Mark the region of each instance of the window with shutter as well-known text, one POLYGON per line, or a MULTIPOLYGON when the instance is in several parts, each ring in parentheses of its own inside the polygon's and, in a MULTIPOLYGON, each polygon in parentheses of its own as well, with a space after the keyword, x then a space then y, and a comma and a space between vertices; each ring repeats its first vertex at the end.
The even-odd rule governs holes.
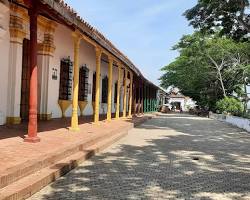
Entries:
POLYGON ((102 103, 107 103, 108 89, 108 78, 106 75, 102 80, 102 103))
POLYGON ((86 66, 82 66, 79 71, 79 89, 78 100, 81 101, 87 101, 88 93, 88 82, 89 74, 89 70, 86 66))
POLYGON ((114 103, 117 103, 117 92, 118 82, 115 83, 114 94, 114 103))
POLYGON ((62 100, 71 100, 72 98, 72 89, 73 65, 72 61, 70 61, 70 58, 66 58, 61 60, 60 69, 60 80, 59 95, 59 99, 62 100))
POLYGON ((96 88, 96 72, 94 72, 93 75, 92 89, 92 102, 95 102, 95 98, 96 88))

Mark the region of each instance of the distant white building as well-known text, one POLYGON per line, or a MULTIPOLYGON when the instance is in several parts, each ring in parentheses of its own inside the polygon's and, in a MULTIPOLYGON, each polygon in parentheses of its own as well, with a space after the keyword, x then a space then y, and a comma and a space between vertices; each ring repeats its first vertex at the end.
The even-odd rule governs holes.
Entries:
POLYGON ((196 102, 194 101, 189 97, 185 96, 179 92, 172 92, 166 97, 165 101, 165 105, 169 107, 171 110, 173 106, 174 106, 176 110, 180 110, 187 111, 191 108, 194 108, 196 106, 196 102))

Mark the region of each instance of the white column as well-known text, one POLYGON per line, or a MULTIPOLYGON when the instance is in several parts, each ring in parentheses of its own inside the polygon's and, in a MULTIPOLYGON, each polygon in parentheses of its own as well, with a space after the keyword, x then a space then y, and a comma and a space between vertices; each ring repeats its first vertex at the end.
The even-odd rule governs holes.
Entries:
POLYGON ((38 89, 39 93, 38 97, 39 107, 39 119, 44 120, 48 120, 51 118, 51 114, 49 110, 48 109, 48 92, 49 78, 51 77, 50 68, 50 66, 49 68, 51 62, 52 56, 46 55, 39 55, 38 53, 38 89))
POLYGON ((15 42, 11 42, 10 45, 9 63, 8 84, 8 98, 7 119, 7 123, 14 124, 19 124, 21 120, 20 115, 20 111, 21 91, 21 86, 22 66, 22 54, 23 50, 22 43, 15 42))
MULTIPOLYGON (((50 81, 48 80, 52 79, 52 74, 57 72, 52 71, 51 63, 53 58, 53 54, 55 50, 53 35, 50 33, 45 33, 44 36, 44 40, 42 44, 39 44, 38 55, 38 91, 39 115, 39 119, 44 120, 50 120, 52 116, 51 117, 52 114, 48 107, 49 99, 49 85, 50 81)), ((57 79, 59 77, 58 73, 57 75, 57 79)), ((56 70, 58 69, 53 69, 56 70)))
POLYGON ((24 29, 23 28, 23 22, 17 15, 16 17, 17 12, 15 12, 13 16, 11 13, 10 22, 10 39, 9 60, 8 85, 8 94, 7 101, 8 99, 7 114, 7 123, 12 124, 17 124, 21 122, 20 113, 21 91, 21 84, 22 68, 23 46, 23 40, 26 34, 24 29))

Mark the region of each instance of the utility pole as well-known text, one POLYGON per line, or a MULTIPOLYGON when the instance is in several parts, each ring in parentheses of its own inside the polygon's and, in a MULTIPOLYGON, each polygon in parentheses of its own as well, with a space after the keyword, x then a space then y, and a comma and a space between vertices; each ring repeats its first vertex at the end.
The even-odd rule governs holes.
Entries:
POLYGON ((248 77, 245 77, 244 82, 244 91, 245 95, 244 102, 244 114, 247 114, 247 106, 249 99, 247 91, 248 79, 248 77))

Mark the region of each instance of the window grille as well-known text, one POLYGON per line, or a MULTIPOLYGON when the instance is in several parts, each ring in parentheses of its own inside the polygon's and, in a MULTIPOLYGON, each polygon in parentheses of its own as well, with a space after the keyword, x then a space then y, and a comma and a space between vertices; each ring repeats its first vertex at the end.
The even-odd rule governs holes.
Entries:
POLYGON ((73 68, 73 64, 69 57, 61 60, 60 69, 60 80, 59 95, 59 99, 62 100, 71 100, 72 98, 72 86, 73 68))
POLYGON ((88 82, 89 74, 89 70, 86 66, 82 66, 79 71, 79 89, 78 100, 81 101, 87 101, 88 93, 88 82))
POLYGON ((114 92, 114 103, 117 103, 117 91, 118 87, 117 89, 118 86, 118 82, 115 83, 114 92))
POLYGON ((107 103, 108 89, 108 78, 106 75, 102 80, 102 103, 107 103))
POLYGON ((93 82, 92 87, 92 102, 95 102, 95 98, 96 88, 96 72, 94 72, 93 75, 93 80, 92 84, 93 82))

